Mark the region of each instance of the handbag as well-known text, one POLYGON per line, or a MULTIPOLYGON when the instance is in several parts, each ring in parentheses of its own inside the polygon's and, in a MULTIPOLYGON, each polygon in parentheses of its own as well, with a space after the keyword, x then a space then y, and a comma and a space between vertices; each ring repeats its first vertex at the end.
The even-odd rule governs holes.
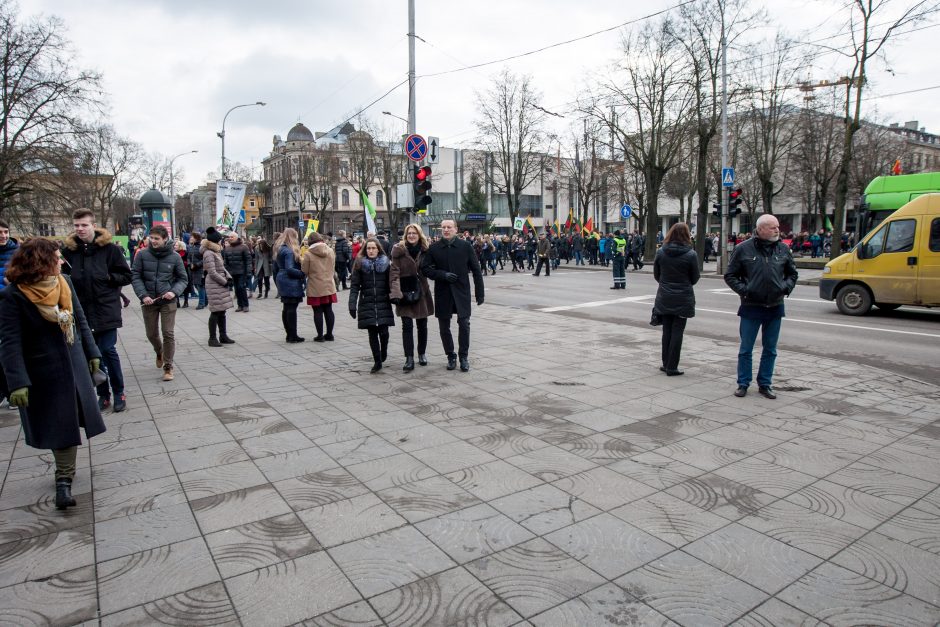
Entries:
POLYGON ((663 324, 663 320, 662 316, 659 312, 654 309, 652 312, 650 322, 649 324, 652 326, 660 326, 663 324))
POLYGON ((420 282, 416 276, 412 276, 410 277, 402 277, 401 282, 402 297, 399 302, 406 304, 414 304, 419 302, 423 296, 420 282), (406 289, 406 287, 411 288, 413 289, 406 289))

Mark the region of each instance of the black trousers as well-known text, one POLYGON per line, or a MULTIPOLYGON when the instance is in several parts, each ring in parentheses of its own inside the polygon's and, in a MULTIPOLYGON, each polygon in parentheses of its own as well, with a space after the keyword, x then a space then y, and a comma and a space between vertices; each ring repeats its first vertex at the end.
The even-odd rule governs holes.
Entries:
POLYGON ((662 334, 662 362, 667 371, 677 370, 679 362, 683 338, 684 330, 688 319, 675 315, 663 315, 662 334))
POLYGON ((373 358, 376 364, 380 364, 386 360, 389 337, 388 325, 368 326, 369 342, 373 358))
POLYGON ((402 324, 402 338, 405 357, 414 357, 414 326, 417 326, 417 350, 419 355, 424 355, 426 352, 428 336, 428 331, 427 318, 421 318, 415 319, 404 316, 401 318, 402 324))
POLYGON ((546 276, 550 276, 550 272, 551 264, 548 259, 540 256, 538 259, 535 271, 535 275, 539 275, 544 264, 546 276))
MULTIPOLYGON (((458 355, 465 358, 468 356, 470 340, 470 321, 469 317, 458 317, 458 355)), ((452 315, 448 315, 446 318, 438 317, 440 335, 444 351, 449 356, 454 354, 454 344, 450 327, 452 315)))
POLYGON ((300 300, 298 297, 297 299, 282 300, 282 323, 288 340, 298 337, 297 328, 297 311, 300 300))

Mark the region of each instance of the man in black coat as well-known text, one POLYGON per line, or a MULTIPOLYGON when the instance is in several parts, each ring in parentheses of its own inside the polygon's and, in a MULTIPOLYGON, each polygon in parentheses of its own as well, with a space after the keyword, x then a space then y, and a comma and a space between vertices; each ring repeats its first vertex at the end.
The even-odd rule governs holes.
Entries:
POLYGON ((118 329, 122 327, 122 312, 121 287, 131 284, 131 271, 120 248, 112 242, 112 235, 105 228, 96 228, 94 214, 90 209, 81 208, 74 211, 72 218, 75 231, 64 240, 61 252, 65 262, 61 272, 70 276, 93 336, 102 358, 102 364, 109 376, 109 382, 105 382, 97 387, 99 409, 103 410, 111 406, 113 393, 113 411, 120 412, 126 408, 123 375, 119 356, 116 347, 118 329))
POLYGON ((348 289, 347 280, 348 282, 348 272, 352 255, 350 243, 346 238, 346 233, 343 229, 337 232, 337 238, 335 244, 335 270, 342 285, 343 290, 348 289))
POLYGON ((473 274, 475 300, 478 306, 484 303, 484 283, 479 261, 470 242, 457 237, 457 228, 454 220, 445 220, 441 222, 442 238, 431 245, 422 262, 422 274, 435 282, 435 314, 438 319, 442 344, 448 359, 447 370, 455 370, 459 356, 461 372, 469 371, 468 355, 470 339, 470 323, 471 307, 469 273, 473 274), (458 320, 458 352, 454 353, 454 344, 450 328, 451 318, 456 312, 458 320))
POLYGON ((247 286, 248 277, 252 274, 253 263, 251 251, 238 234, 233 232, 228 236, 228 244, 223 250, 222 255, 225 268, 233 278, 237 307, 236 312, 249 312, 249 307, 247 286))

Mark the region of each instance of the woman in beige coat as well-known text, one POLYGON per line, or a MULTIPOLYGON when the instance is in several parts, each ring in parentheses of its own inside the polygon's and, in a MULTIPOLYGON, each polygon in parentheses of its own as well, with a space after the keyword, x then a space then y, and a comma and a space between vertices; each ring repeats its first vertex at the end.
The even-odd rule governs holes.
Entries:
POLYGON ((201 244, 203 266, 201 271, 205 271, 205 286, 210 314, 208 322, 210 338, 207 344, 211 347, 220 347, 224 344, 232 344, 236 343, 227 334, 226 311, 233 307, 233 301, 230 284, 232 277, 225 268, 221 253, 221 245, 222 235, 213 227, 209 227, 201 244))
POLYGON ((422 256, 428 249, 429 244, 421 228, 416 224, 409 224, 405 229, 402 241, 394 245, 391 252, 390 285, 390 300, 396 307, 396 313, 402 320, 403 345, 406 361, 403 370, 407 372, 414 369, 414 347, 413 320, 418 332, 418 363, 423 366, 427 365, 426 351, 427 343, 427 320, 434 312, 434 305, 428 281, 419 271, 422 256), (416 298, 415 302, 408 302, 408 298, 416 298))
POLYGON ((335 318, 332 308, 332 304, 337 302, 336 287, 334 282, 335 262, 335 251, 329 247, 320 233, 315 232, 310 234, 307 241, 308 249, 302 260, 301 269, 307 277, 306 292, 307 302, 313 309, 317 335, 314 339, 315 342, 334 341, 333 331, 335 318), (323 333, 324 319, 326 323, 326 334, 323 333))

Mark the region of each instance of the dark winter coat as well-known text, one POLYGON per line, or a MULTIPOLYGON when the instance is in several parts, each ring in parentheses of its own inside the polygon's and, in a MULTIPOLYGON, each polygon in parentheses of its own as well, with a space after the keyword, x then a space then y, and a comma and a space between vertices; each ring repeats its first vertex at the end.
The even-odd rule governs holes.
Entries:
POLYGON ((734 249, 724 278, 727 285, 740 296, 743 305, 753 305, 763 307, 777 307, 790 294, 795 287, 798 275, 790 250, 782 241, 773 242, 759 239, 755 236, 743 242, 734 249))
POLYGON ((282 300, 286 298, 295 299, 303 299, 305 291, 305 275, 301 269, 298 261, 294 257, 293 252, 289 246, 282 245, 277 253, 274 270, 275 283, 278 290, 278 295, 282 300))
POLYGON ((43 449, 61 449, 82 444, 80 428, 84 428, 86 437, 91 438, 107 430, 98 408, 96 391, 91 379, 88 360, 101 357, 74 289, 72 293, 72 305, 75 318, 75 342, 69 346, 58 324, 44 319, 37 308, 14 284, 0 292, 0 333, 3 349, 0 353, 0 360, 11 390, 27 387, 29 391, 29 407, 19 409, 26 443, 31 447, 43 449))
POLYGON ((474 292, 477 301, 482 302, 484 295, 484 282, 479 261, 470 243, 458 237, 451 240, 441 239, 433 243, 422 257, 421 274, 435 282, 434 294, 435 314, 438 318, 450 318, 455 312, 459 318, 471 316, 471 298, 469 274, 473 274, 474 292), (456 274, 458 280, 454 283, 448 283, 445 276, 448 272, 456 274))
POLYGON ((416 303, 407 303, 399 302, 396 307, 397 316, 418 319, 427 318, 434 314, 434 305, 428 280, 420 272, 421 263, 424 252, 419 252, 416 259, 412 257, 404 243, 399 242, 393 246, 391 257, 390 282, 390 299, 401 299, 403 291, 412 291, 419 285, 422 292, 421 299, 416 303))
POLYGON ((254 274, 259 276, 263 274, 266 278, 271 276, 272 269, 271 248, 265 244, 264 248, 259 243, 255 248, 253 255, 254 255, 254 274))
POLYGON ((344 238, 338 238, 335 243, 334 250, 335 248, 335 263, 338 265, 347 265, 352 258, 352 251, 349 242, 344 238))
POLYGON ((4 277, 6 268, 13 254, 19 245, 16 239, 11 237, 4 246, 0 247, 0 290, 5 284, 4 277))
POLYGON ((542 258, 548 258, 552 247, 552 243, 546 236, 546 238, 539 240, 537 248, 537 255, 542 258))
POLYGON ((695 317, 695 297, 693 287, 700 278, 698 259, 694 249, 676 242, 670 242, 658 250, 654 262, 654 278, 659 284, 653 310, 663 315, 676 315, 685 318, 695 317))
POLYGON ((571 250, 574 252, 579 252, 583 251, 584 247, 584 239, 579 235, 575 235, 571 240, 571 250))
POLYGON ((136 295, 141 300, 148 296, 154 299, 158 299, 168 292, 172 292, 180 297, 188 285, 188 279, 182 258, 174 249, 172 240, 168 240, 164 247, 157 249, 150 247, 139 250, 133 259, 132 274, 132 284, 136 295))
POLYGON ((206 295, 210 312, 222 312, 233 307, 232 292, 228 285, 228 281, 232 278, 225 268, 221 253, 221 246, 217 244, 204 239, 201 244, 201 254, 205 275, 206 295))
POLYGON ((204 272, 202 251, 201 244, 192 243, 187 246, 187 263, 191 273, 191 278, 192 284, 196 287, 202 287, 204 284, 204 272))
POLYGON ((231 244, 223 248, 222 255, 225 267, 231 275, 235 276, 252 274, 252 253, 246 244, 241 239, 237 239, 235 244, 231 244))
POLYGON ((62 272, 69 275, 82 305, 85 317, 93 333, 122 327, 122 314, 121 287, 131 284, 132 274, 123 254, 118 246, 112 242, 112 234, 105 229, 99 228, 95 230, 95 239, 88 245, 72 232, 64 241, 61 252, 67 263, 63 265, 62 272))
POLYGON ((380 325, 395 326, 395 320, 390 301, 390 262, 388 256, 382 255, 373 260, 361 257, 356 260, 351 275, 351 285, 348 306, 350 312, 357 312, 358 328, 363 329, 380 325))

